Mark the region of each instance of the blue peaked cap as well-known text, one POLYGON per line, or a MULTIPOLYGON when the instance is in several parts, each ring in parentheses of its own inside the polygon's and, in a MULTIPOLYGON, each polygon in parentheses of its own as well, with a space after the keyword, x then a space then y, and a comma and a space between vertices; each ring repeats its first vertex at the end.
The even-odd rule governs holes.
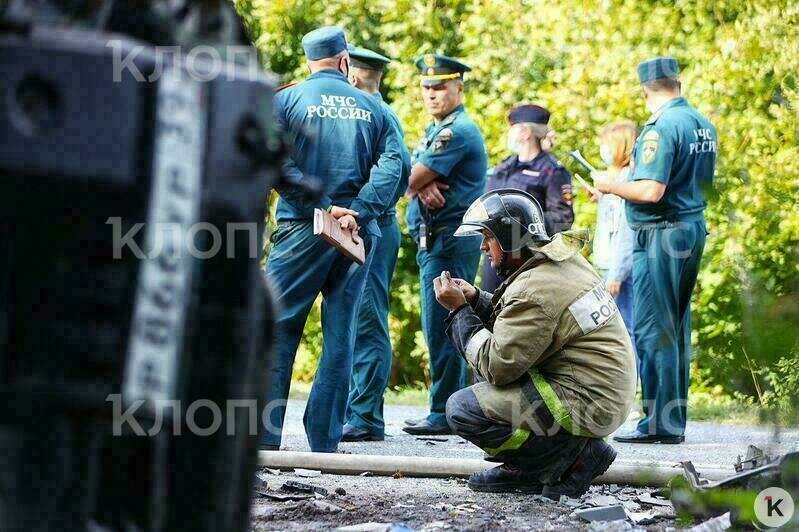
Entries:
POLYGON ((642 62, 637 66, 639 80, 641 84, 651 81, 664 78, 677 78, 679 75, 679 67, 677 61, 674 57, 658 57, 642 62))
POLYGON ((306 56, 308 60, 318 60, 334 56, 347 48, 346 38, 343 30, 336 26, 325 26, 313 30, 305 35, 302 39, 302 45, 306 56))

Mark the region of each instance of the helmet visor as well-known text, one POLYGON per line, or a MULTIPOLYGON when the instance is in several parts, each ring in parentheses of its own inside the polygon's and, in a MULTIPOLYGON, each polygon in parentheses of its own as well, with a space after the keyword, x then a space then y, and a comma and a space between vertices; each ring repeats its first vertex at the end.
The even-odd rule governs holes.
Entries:
POLYGON ((457 229, 452 236, 460 237, 469 236, 482 236, 482 231, 484 227, 478 224, 474 224, 462 223, 457 229))

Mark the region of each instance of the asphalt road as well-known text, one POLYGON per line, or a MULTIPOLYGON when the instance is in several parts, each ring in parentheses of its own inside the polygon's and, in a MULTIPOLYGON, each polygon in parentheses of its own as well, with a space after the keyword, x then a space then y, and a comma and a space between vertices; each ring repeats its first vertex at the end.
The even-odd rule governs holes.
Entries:
MULTIPOLYGON (((748 444, 756 445, 773 456, 799 449, 799 428, 786 429, 764 426, 733 425, 705 422, 689 422, 686 433, 686 442, 679 445, 661 445, 621 444, 607 440, 617 449, 619 461, 670 462, 691 461, 698 465, 712 465, 731 468, 737 457, 745 455, 748 444)), ((447 442, 436 442, 432 445, 402 431, 403 421, 408 418, 417 418, 426 415, 427 409, 419 407, 386 405, 385 412, 387 437, 384 442, 343 443, 339 444, 339 450, 359 454, 446 457, 483 458, 483 451, 457 436, 447 436, 447 442)), ((283 440, 283 445, 288 449, 296 451, 309 451, 302 424, 302 417, 306 402, 299 400, 291 400, 288 405, 283 440)), ((631 419, 618 431, 623 432, 634 428, 635 420, 631 419)))

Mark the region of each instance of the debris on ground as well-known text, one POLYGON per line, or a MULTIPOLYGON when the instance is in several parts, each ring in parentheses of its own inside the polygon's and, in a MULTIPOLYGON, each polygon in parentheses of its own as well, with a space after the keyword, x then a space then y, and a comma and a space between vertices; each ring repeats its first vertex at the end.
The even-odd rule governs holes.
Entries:
POLYGON ((791 485, 791 480, 799 468, 799 452, 791 452, 772 459, 756 447, 750 445, 745 460, 738 460, 734 465, 739 472, 727 478, 712 482, 702 477, 692 462, 688 461, 682 462, 683 476, 674 478, 671 483, 671 501, 676 512, 681 515, 689 515, 697 519, 707 519, 728 513, 739 515, 752 507, 755 494, 766 488, 773 486, 791 485))
POLYGON ((643 530, 634 528, 629 522, 622 520, 618 520, 614 521, 597 521, 589 524, 586 529, 589 532, 622 532, 643 530))
POLYGON ((331 503, 319 500, 314 500, 310 502, 316 510, 318 510, 324 513, 335 513, 342 512, 344 509, 341 507, 331 503))
POLYGON ((397 470, 393 473, 392 477, 395 479, 399 479, 404 478, 404 476, 401 470, 397 470))
POLYGON ((294 468, 294 474, 302 478, 315 478, 321 476, 322 472, 318 470, 313 470, 298 468, 294 468))
POLYGON ((304 500, 313 499, 315 495, 309 494, 304 494, 300 493, 288 494, 280 493, 272 491, 257 491, 255 495, 259 497, 267 498, 273 500, 282 502, 291 501, 300 501, 304 500))
POLYGON ((341 496, 345 496, 346 495, 346 491, 345 489, 341 487, 337 487, 334 491, 337 495, 341 496))
POLYGON ((734 468, 737 473, 758 468, 768 464, 773 461, 771 457, 764 452, 764 451, 753 445, 749 445, 744 460, 741 459, 740 455, 738 455, 734 468))
POLYGON ((253 486, 254 490, 268 490, 268 483, 266 478, 260 473, 256 473, 254 477, 253 486))
POLYGON ((435 437, 423 436, 418 436, 414 439, 421 441, 434 442, 447 442, 450 441, 446 438, 435 437))
POLYGON ((580 518, 588 522, 597 521, 604 521, 627 520, 627 515, 622 504, 616 504, 618 505, 599 507, 593 507, 575 510, 575 515, 580 518))
POLYGON ((365 477, 369 477, 373 476, 373 473, 369 471, 364 471, 358 476, 365 477))
POLYGON ((295 481, 287 481, 282 485, 281 490, 293 493, 303 493, 312 494, 317 493, 323 496, 327 496, 329 492, 327 489, 295 481))
POLYGON ((637 497, 637 500, 641 503, 653 506, 657 506, 672 507, 671 501, 665 499, 654 497, 649 494, 642 494, 637 497))
POLYGON ((274 469, 266 467, 262 467, 260 471, 262 473, 264 473, 277 476, 281 474, 281 471, 278 469, 274 469))
POLYGON ((689 529, 689 532, 722 532, 731 528, 732 524, 731 523, 730 514, 729 512, 711 519, 689 529))

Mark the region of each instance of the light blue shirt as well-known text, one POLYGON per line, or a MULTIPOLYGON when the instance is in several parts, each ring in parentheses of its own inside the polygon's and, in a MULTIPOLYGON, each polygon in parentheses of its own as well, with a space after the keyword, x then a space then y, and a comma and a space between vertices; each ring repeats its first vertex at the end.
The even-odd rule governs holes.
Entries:
MULTIPOLYGON (((594 239, 593 258, 595 266, 600 270, 607 271, 607 280, 624 282, 630 275, 632 270, 632 259, 634 233, 627 223, 624 200, 618 196, 611 194, 603 194, 598 203, 597 214, 597 222, 594 239)), ((629 168, 624 168, 618 177, 619 181, 624 181, 628 178, 629 168)))

